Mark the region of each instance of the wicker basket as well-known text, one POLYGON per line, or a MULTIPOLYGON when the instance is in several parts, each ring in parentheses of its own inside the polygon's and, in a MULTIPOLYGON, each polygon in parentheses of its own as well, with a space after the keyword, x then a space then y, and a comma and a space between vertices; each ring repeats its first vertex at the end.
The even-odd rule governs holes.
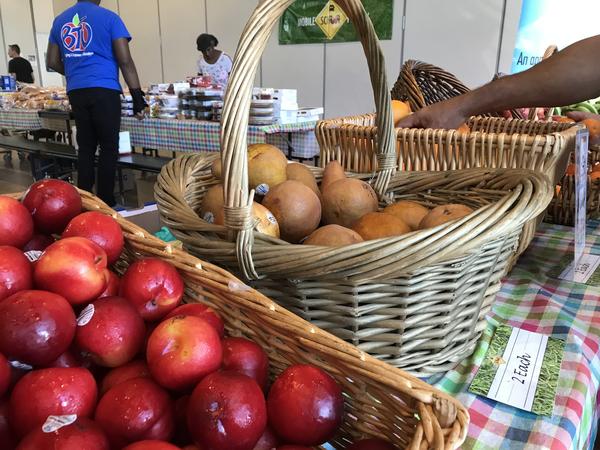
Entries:
POLYGON ((408 60, 403 66, 399 77, 392 90, 392 98, 396 100, 409 101, 412 111, 417 111, 432 104, 461 95, 470 91, 465 85, 452 74, 436 66, 416 60, 408 60))
POLYGON ((229 335, 246 337, 260 344, 269 355, 271 380, 292 364, 313 364, 325 370, 337 380, 344 392, 346 414, 340 434, 331 442, 337 450, 346 448, 352 441, 362 437, 377 437, 388 439, 401 449, 457 449, 465 439, 469 422, 468 412, 458 401, 420 380, 387 365, 297 317, 250 288, 221 268, 200 260, 159 240, 139 227, 124 219, 91 194, 82 191, 84 210, 104 212, 118 221, 124 233, 126 246, 121 259, 114 267, 120 273, 124 273, 129 264, 139 258, 152 257, 166 260, 177 268, 185 283, 185 301, 205 303, 215 309, 222 317, 229 335))
POLYGON ((394 135, 383 57, 372 25, 359 0, 338 1, 360 33, 370 70, 378 112, 378 161, 381 167, 372 183, 382 202, 400 198, 412 198, 430 206, 450 202, 467 203, 479 209, 467 218, 438 228, 337 249, 289 244, 255 232, 251 209, 254 192, 248 192, 247 154, 247 128, 252 86, 256 69, 272 28, 284 10, 294 0, 264 0, 257 8, 245 30, 238 48, 224 106, 222 134, 222 154, 225 202, 225 226, 212 225, 200 219, 196 213, 208 188, 218 182, 209 173, 211 159, 197 154, 180 158, 163 167, 155 192, 163 219, 189 251, 238 272, 264 293, 305 318, 386 361, 420 375, 446 371, 473 351, 485 323, 485 316, 515 251, 524 223, 538 216, 550 202, 553 188, 545 175, 528 171, 500 171, 477 169, 453 173, 394 173, 396 166, 394 135))
MULTIPOLYGON (((545 221, 556 224, 573 226, 575 221, 576 195, 576 177, 573 175, 565 174, 563 178, 558 183, 555 195, 551 203, 546 216, 545 221)), ((596 219, 600 218, 600 178, 592 179, 591 175, 588 175, 587 192, 587 202, 586 211, 588 220, 596 219)), ((596 146, 590 148, 588 160, 589 168, 600 162, 600 147, 596 146)))

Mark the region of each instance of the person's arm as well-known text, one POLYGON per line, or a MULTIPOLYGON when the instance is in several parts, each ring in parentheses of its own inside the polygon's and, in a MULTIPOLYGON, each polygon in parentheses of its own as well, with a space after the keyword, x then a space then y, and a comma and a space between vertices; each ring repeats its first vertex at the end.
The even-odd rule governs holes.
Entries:
POLYGON ((61 57, 60 50, 59 46, 53 42, 49 42, 47 50, 46 61, 46 67, 64 76, 65 74, 64 64, 61 57))
POLYGON ((132 96, 134 113, 137 115, 142 113, 147 106, 144 97, 141 87, 137 70, 130 51, 129 42, 128 38, 120 38, 113 41, 113 50, 119 66, 132 96))
POLYGON ((523 107, 547 107, 568 105, 600 96, 600 35, 576 43, 530 69, 521 73, 501 78, 480 88, 450 100, 432 105, 400 121, 398 127, 444 128, 449 129, 456 128, 474 115, 523 107))

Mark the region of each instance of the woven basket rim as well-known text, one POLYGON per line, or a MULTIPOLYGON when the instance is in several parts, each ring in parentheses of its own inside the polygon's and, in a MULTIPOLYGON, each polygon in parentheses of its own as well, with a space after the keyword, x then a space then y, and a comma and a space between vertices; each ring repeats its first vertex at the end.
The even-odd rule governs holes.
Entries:
MULTIPOLYGON (((428 417, 438 411, 442 415, 446 407, 456 412, 454 427, 456 440, 450 444, 456 449, 466 438, 469 420, 469 412, 458 400, 399 368, 395 368, 373 357, 340 339, 309 323, 278 305, 259 292, 249 287, 228 271, 201 259, 162 241, 150 233, 124 218, 92 194, 79 190, 82 197, 84 210, 101 212, 114 218, 118 223, 123 231, 126 242, 132 242, 149 249, 155 254, 167 260, 176 267, 178 271, 182 271, 194 281, 199 282, 200 277, 206 277, 212 284, 230 292, 238 306, 243 305, 261 313, 270 318, 272 323, 281 323, 293 328, 299 340, 309 348, 314 348, 333 359, 337 357, 351 361, 365 373, 371 373, 370 377, 387 389, 398 392, 410 397, 419 404, 419 408, 427 408, 428 417)), ((5 195, 21 200, 26 192, 21 192, 5 195)))
MULTIPOLYGON (((471 227, 478 223, 483 228, 477 228, 478 232, 470 231, 472 238, 459 249, 441 259, 440 254, 426 255, 425 249, 415 253, 421 258, 419 263, 406 263, 395 272, 397 276, 415 271, 422 267, 465 256, 485 242, 496 240, 541 213, 550 201, 554 188, 545 174, 525 169, 465 169, 449 173, 433 172, 399 172, 391 179, 389 192, 397 192, 399 184, 405 182, 417 186, 421 183, 433 182, 440 186, 448 186, 453 181, 475 178, 480 182, 485 179, 492 180, 512 177, 516 179, 513 190, 505 193, 501 200, 478 210, 463 220, 430 230, 417 231, 397 237, 365 242, 335 249, 324 247, 291 244, 254 231, 254 246, 248 249, 261 264, 260 276, 272 277, 279 271, 272 267, 267 269, 268 263, 264 261, 269 258, 265 252, 276 252, 278 261, 296 261, 297 271, 301 272, 302 262, 335 259, 340 265, 336 272, 330 273, 325 279, 342 279, 358 281, 363 278, 359 270, 349 277, 347 272, 353 261, 360 260, 368 253, 388 254, 394 251, 407 251, 417 243, 429 239, 443 248, 451 248, 454 241, 461 233, 458 229, 464 225, 471 227), (518 213, 509 218, 498 218, 484 226, 481 218, 501 208, 505 201, 514 205, 519 204, 518 213), (532 190, 514 191, 531 182, 536 187, 532 190), (481 233, 485 234, 484 240, 481 233)), ((189 155, 167 165, 159 177, 156 193, 159 204, 164 196, 177 197, 178 193, 166 192, 162 186, 166 184, 170 173, 176 173, 185 166, 187 170, 197 174, 200 167, 209 165, 210 160, 198 155, 189 155)), ((180 198, 178 203, 180 208, 186 208, 186 218, 198 224, 198 234, 204 236, 208 233, 218 233, 226 237, 227 227, 209 224, 201 218, 184 199, 180 198)), ((211 247, 220 254, 235 252, 235 243, 214 236, 205 238, 212 241, 211 247)), ((176 221, 171 222, 167 214, 160 208, 166 224, 171 226, 176 236, 181 225, 176 221)), ((353 175, 357 178, 368 179, 372 174, 353 175)), ((216 184, 216 180, 202 182, 205 186, 216 184)), ((293 272, 289 278, 305 279, 293 272)))

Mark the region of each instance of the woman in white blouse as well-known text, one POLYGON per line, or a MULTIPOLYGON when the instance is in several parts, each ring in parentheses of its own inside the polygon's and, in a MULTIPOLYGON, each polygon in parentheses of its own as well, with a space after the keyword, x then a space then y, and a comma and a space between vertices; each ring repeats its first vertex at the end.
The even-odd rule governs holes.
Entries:
POLYGON ((218 41, 215 36, 208 34, 201 34, 197 40, 197 48, 202 54, 198 62, 198 75, 211 76, 214 83, 224 87, 226 86, 232 69, 232 58, 224 52, 217 49, 218 41))

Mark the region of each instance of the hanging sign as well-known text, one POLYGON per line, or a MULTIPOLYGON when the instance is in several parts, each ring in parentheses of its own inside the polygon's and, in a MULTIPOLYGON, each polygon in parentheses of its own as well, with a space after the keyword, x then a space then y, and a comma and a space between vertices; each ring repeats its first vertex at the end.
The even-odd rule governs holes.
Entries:
MULTIPOLYGON (((279 44, 305 44, 331 42, 350 42, 359 40, 356 31, 343 10, 335 0, 298 0, 286 10, 280 22, 279 39, 279 44)), ((361 0, 374 26, 380 40, 392 40, 393 16, 393 0, 361 0)))

